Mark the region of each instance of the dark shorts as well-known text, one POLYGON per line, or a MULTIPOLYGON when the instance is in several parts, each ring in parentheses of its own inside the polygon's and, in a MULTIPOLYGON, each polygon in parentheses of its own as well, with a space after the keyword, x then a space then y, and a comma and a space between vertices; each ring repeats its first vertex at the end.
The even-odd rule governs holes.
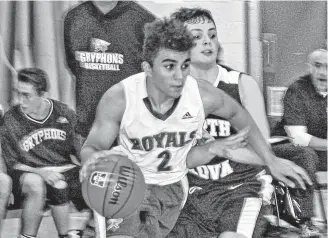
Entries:
POLYGON ((148 185, 145 197, 143 202, 136 212, 129 216, 124 218, 122 222, 118 224, 119 228, 115 229, 115 227, 107 232, 107 237, 115 235, 122 235, 131 236, 135 238, 156 238, 167 237, 167 236, 174 226, 179 215, 182 201, 184 197, 183 186, 181 182, 178 182, 173 184, 164 186, 152 185, 148 185))
MULTIPOLYGON (((267 221, 264 215, 271 214, 272 209, 268 202, 264 203, 260 195, 263 188, 259 182, 254 179, 254 181, 249 181, 237 184, 223 184, 219 185, 212 191, 195 190, 190 194, 174 228, 168 237, 177 238, 192 238, 196 237, 209 238, 217 237, 222 233, 226 231, 236 232, 250 238, 258 238, 262 237, 267 225, 267 221)), ((268 190, 270 199, 272 189, 271 184, 268 190)))
MULTIPOLYGON (((81 185, 79 181, 79 166, 62 173, 65 178, 65 182, 69 185, 64 189, 58 189, 46 184, 46 200, 49 205, 60 205, 70 201, 75 205, 76 209, 80 210, 84 209, 88 207, 84 201, 81 190, 81 185)), ((9 174, 12 179, 13 183, 13 192, 16 206, 21 207, 24 200, 25 196, 22 192, 22 175, 29 173, 19 170, 12 170, 9 174)))

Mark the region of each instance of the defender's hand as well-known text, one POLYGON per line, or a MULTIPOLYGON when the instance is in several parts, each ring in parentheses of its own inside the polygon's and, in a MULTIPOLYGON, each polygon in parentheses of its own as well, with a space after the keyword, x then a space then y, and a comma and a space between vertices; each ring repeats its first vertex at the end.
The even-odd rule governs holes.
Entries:
POLYGON ((224 139, 218 139, 212 142, 212 144, 210 148, 210 152, 220 157, 229 158, 231 158, 231 154, 230 154, 229 150, 234 150, 241 147, 245 147, 248 143, 248 136, 249 128, 245 128, 236 134, 228 137, 224 139))
POLYGON ((295 183, 296 182, 300 185, 302 189, 306 190, 306 187, 305 182, 310 185, 312 185, 312 182, 309 176, 305 170, 293 162, 292 161, 277 157, 276 156, 268 166, 273 177, 274 177, 278 180, 283 182, 288 186, 293 188, 296 186, 295 183))

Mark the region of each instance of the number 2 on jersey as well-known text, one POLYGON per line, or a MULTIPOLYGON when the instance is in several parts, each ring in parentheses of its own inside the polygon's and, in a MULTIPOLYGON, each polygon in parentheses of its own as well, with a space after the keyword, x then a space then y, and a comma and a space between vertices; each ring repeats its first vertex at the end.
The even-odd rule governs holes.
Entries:
POLYGON ((171 152, 168 150, 164 150, 166 151, 163 151, 156 157, 163 160, 162 161, 157 168, 159 172, 160 171, 169 171, 173 168, 170 166, 168 166, 168 164, 171 158, 171 152))

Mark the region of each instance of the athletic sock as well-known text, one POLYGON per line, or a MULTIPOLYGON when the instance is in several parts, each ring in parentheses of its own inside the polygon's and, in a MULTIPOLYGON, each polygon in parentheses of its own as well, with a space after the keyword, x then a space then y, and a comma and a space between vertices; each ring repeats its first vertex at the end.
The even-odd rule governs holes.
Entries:
POLYGON ((24 234, 20 234, 20 238, 36 238, 36 236, 33 236, 24 234))

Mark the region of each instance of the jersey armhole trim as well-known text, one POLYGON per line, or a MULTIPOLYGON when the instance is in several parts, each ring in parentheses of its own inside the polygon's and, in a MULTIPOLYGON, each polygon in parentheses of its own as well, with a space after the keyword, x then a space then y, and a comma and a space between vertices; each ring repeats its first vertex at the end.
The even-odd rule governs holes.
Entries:
POLYGON ((121 81, 121 84, 123 88, 125 101, 125 109, 123 115, 122 114, 122 119, 120 125, 120 129, 123 129, 123 125, 125 124, 126 117, 126 113, 128 110, 129 101, 127 93, 127 88, 123 81, 121 81))

